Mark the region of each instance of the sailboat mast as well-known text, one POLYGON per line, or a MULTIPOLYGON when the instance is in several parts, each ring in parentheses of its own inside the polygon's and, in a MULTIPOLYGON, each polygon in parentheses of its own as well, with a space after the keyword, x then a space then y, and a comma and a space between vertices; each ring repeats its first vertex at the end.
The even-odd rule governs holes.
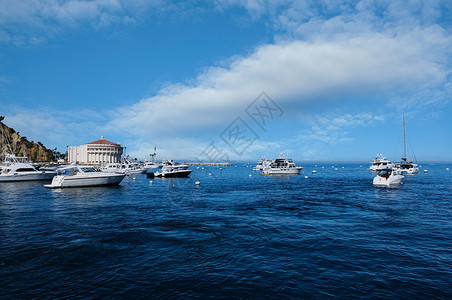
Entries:
POLYGON ((0 124, 2 137, 1 150, 0 162, 1 160, 2 162, 5 158, 6 154, 5 136, 3 126, 3 124, 0 124))
POLYGON ((404 142, 404 157, 406 160, 407 156, 406 151, 407 153, 406 146, 406 136, 405 121, 404 114, 403 117, 403 126, 404 142))

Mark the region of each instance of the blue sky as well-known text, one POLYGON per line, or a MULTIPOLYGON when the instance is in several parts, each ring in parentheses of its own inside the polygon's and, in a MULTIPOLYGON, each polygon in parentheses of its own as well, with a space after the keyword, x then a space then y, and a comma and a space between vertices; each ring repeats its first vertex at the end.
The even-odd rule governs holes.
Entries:
POLYGON ((256 160, 262 156, 277 157, 281 152, 298 160, 370 160, 379 152, 394 160, 399 159, 403 151, 402 114, 406 119, 409 144, 418 160, 452 160, 452 105, 451 101, 452 89, 452 3, 445 1, 304 1, 248 0, 183 1, 103 0, 83 1, 29 0, 18 1, 0 0, 0 112, 6 116, 4 122, 28 138, 64 152, 67 145, 79 145, 96 140, 101 136, 127 147, 127 154, 146 160, 157 144, 158 159, 207 160, 226 156, 234 160, 256 160), (251 114, 260 107, 260 116, 251 114))

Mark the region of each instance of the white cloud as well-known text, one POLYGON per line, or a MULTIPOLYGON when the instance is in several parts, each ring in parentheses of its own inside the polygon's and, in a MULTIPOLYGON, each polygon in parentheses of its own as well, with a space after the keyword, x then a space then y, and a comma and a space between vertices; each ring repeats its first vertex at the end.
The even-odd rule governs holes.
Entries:
POLYGON ((142 0, 94 0, 90 1, 72 0, 61 1, 49 0, 24 0, 18 1, 0 0, 0 42, 11 44, 35 44, 45 42, 48 38, 59 34, 70 28, 83 28, 88 27, 96 29, 103 28, 116 24, 126 24, 133 23, 136 17, 140 17, 141 14, 148 9, 157 7, 161 4, 161 0, 146 1, 142 0))
POLYGON ((353 139, 347 136, 349 130, 358 127, 369 127, 377 122, 381 122, 393 115, 391 114, 379 115, 375 115, 371 113, 359 113, 354 115, 349 114, 335 115, 317 115, 312 117, 311 122, 313 125, 306 135, 304 135, 300 138, 306 142, 315 141, 319 141, 332 144, 350 141, 353 139))
POLYGON ((25 136, 29 140, 40 141, 48 148, 58 147, 59 152, 66 152, 66 145, 79 145, 90 141, 85 140, 87 136, 93 140, 97 140, 103 132, 100 126, 101 122, 105 122, 104 116, 99 113, 87 110, 81 110, 76 112, 64 111, 56 111, 50 108, 35 109, 31 110, 14 106, 5 106, 0 104, 0 111, 7 112, 3 123, 19 132, 21 136, 25 136))
POLYGON ((208 69, 191 84, 169 86, 154 97, 144 99, 131 107, 117 109, 116 116, 108 128, 117 128, 139 136, 149 134, 151 128, 158 128, 159 134, 189 134, 196 135, 197 130, 219 130, 229 124, 260 92, 264 91, 282 106, 303 108, 306 103, 338 100, 360 96, 371 101, 377 97, 394 97, 410 93, 416 93, 420 88, 444 86, 448 72, 442 63, 447 56, 450 39, 440 30, 430 28, 395 37, 379 34, 359 35, 349 39, 329 42, 321 41, 296 41, 262 46, 249 56, 236 59, 228 67, 208 69))
POLYGON ((372 0, 338 1, 325 0, 321 1, 313 0, 249 0, 245 1, 235 0, 215 0, 216 8, 222 10, 234 7, 241 7, 247 10, 252 20, 261 19, 265 16, 269 18, 275 28, 295 34, 301 27, 309 27, 316 30, 315 35, 317 36, 327 29, 342 33, 346 27, 346 32, 354 32, 372 28, 373 31, 391 30, 389 28, 405 28, 409 30, 413 27, 418 25, 429 26, 445 20, 446 25, 452 9, 452 2, 437 0, 430 0, 426 1, 420 0, 409 1, 397 0, 386 0, 376 1, 372 0), (338 25, 335 30, 333 25, 338 25))
POLYGON ((352 133, 359 128, 366 128, 371 132, 378 126, 391 119, 399 117, 399 114, 385 112, 384 114, 378 114, 367 112, 355 113, 355 114, 336 112, 330 112, 328 113, 316 114, 306 118, 306 123, 310 124, 309 128, 301 131, 302 133, 286 142, 288 144, 297 146, 298 152, 296 157, 305 160, 328 160, 332 158, 337 159, 343 158, 352 159, 356 159, 363 158, 363 153, 357 153, 351 149, 346 153, 342 153, 338 157, 333 149, 344 149, 352 145, 356 146, 359 141, 356 141, 352 133))
MULTIPOLYGON (((143 99, 133 106, 116 110, 114 119, 106 128, 112 131, 120 131, 128 135, 163 140, 168 136, 189 138, 198 137, 195 143, 187 143, 184 138, 181 144, 190 159, 199 150, 195 145, 214 138, 249 105, 263 90, 289 114, 304 112, 308 104, 328 103, 345 105, 344 101, 360 97, 362 106, 377 100, 386 106, 393 98, 395 103, 403 102, 405 107, 409 107, 411 102, 416 105, 429 102, 429 98, 424 96, 431 91, 442 89, 447 82, 449 60, 448 56, 451 39, 440 27, 432 26, 424 29, 414 28, 411 32, 398 34, 368 33, 327 41, 322 40, 281 42, 273 45, 264 45, 258 48, 249 56, 236 58, 228 66, 209 68, 193 82, 169 86, 153 97, 143 99), (424 99, 415 97, 422 94, 424 99)), ((329 126, 321 125, 312 131, 309 138, 324 143, 338 143, 347 142, 352 139, 343 129, 358 126, 368 126, 369 122, 377 120, 375 116, 363 114, 352 117, 348 116, 326 120, 329 126)), ((284 148, 284 142, 278 142, 279 148, 284 148)), ((181 151, 175 144, 173 151, 181 151)))

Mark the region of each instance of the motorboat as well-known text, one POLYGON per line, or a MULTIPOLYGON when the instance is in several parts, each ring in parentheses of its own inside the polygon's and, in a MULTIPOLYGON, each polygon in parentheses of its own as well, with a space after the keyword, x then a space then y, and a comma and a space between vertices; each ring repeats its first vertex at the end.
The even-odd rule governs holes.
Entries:
POLYGON ((253 171, 262 171, 264 169, 264 165, 267 165, 273 161, 268 159, 264 156, 260 161, 259 159, 255 168, 253 168, 253 171))
POLYGON ((39 170, 24 156, 20 157, 13 154, 12 148, 6 136, 2 125, 1 128, 1 151, 0 178, 0 182, 28 181, 39 180, 51 180, 57 173, 50 171, 39 170))
POLYGON ((117 173, 121 166, 120 165, 122 164, 118 163, 105 163, 100 168, 99 167, 100 171, 108 173, 117 173))
POLYGON ((103 186, 114 185, 118 185, 122 181, 126 174, 121 174, 102 172, 94 166, 88 166, 72 165, 61 169, 57 171, 57 175, 53 178, 52 183, 48 185, 44 185, 44 187, 51 188, 76 187, 103 186))
POLYGON ((277 159, 273 161, 274 162, 268 161, 264 162, 262 171, 261 175, 270 175, 291 174, 299 174, 300 172, 303 168, 302 166, 296 166, 292 159, 290 159, 286 158, 283 154, 280 154, 280 158, 277 159))
POLYGON ((124 159, 116 173, 130 175, 135 175, 142 174, 146 173, 146 170, 139 164, 135 162, 132 162, 126 159, 124 159))
POLYGON ((126 159, 122 159, 124 160, 120 163, 108 163, 101 166, 100 169, 103 172, 109 173, 113 173, 129 175, 135 175, 142 174, 146 173, 146 169, 139 165, 138 163, 132 162, 126 159))
POLYGON ((158 163, 154 161, 146 161, 143 165, 143 167, 146 173, 149 170, 162 168, 163 167, 163 163, 158 163))
POLYGON ((375 159, 371 160, 372 165, 369 168, 369 170, 374 171, 378 171, 386 169, 395 167, 395 165, 385 157, 381 154, 377 154, 377 156, 375 159))
POLYGON ((406 136, 405 119, 403 115, 403 123, 404 143, 404 156, 402 157, 400 162, 397 162, 395 167, 403 174, 406 175, 410 175, 417 174, 419 171, 418 164, 412 162, 407 159, 407 147, 406 136))
POLYGON ((392 186, 396 185, 401 184, 404 177, 397 169, 388 168, 378 171, 378 172, 376 176, 373 180, 373 184, 377 186, 392 186))
POLYGON ((176 163, 172 160, 166 160, 168 161, 164 162, 162 167, 160 171, 153 173, 146 173, 148 177, 152 178, 153 177, 188 177, 192 171, 193 170, 188 170, 189 165, 176 163))
POLYGON ((28 159, 27 157, 19 157, 12 154, 6 154, 2 162, 0 170, 0 182, 22 181, 43 180, 51 180, 57 173, 54 171, 37 170, 28 159))
POLYGON ((397 170, 399 170, 402 174, 406 175, 410 175, 417 174, 419 171, 418 164, 411 162, 407 161, 407 159, 406 157, 402 157, 401 162, 398 162, 396 165, 397 170))

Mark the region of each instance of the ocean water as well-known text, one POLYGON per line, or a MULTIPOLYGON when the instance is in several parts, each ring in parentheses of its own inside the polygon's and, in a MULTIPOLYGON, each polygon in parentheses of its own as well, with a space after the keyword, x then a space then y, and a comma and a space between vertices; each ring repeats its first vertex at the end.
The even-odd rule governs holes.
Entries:
POLYGON ((152 184, 144 174, 125 178, 118 187, 74 188, 50 190, 43 187, 43 182, 0 183, 0 299, 47 298, 119 299, 198 298, 256 299, 343 298, 452 299, 452 171, 445 171, 452 163, 423 163, 420 174, 406 177, 403 185, 393 188, 377 188, 372 185, 373 174, 366 169, 370 163, 330 163, 304 163, 305 168, 299 176, 265 176, 252 172, 253 165, 239 163, 231 167, 195 169, 190 178, 170 179, 154 178, 152 184), (200 187, 194 184, 199 179, 200 187))

